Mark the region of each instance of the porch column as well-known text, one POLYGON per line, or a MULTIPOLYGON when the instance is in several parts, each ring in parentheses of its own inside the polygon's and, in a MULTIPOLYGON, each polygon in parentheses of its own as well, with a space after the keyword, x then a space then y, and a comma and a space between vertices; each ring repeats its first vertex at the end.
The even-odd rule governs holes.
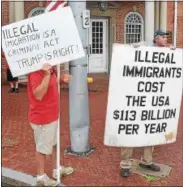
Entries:
POLYGON ((145 5, 145 41, 151 44, 153 40, 154 30, 154 13, 155 9, 154 2, 147 2, 146 0, 145 5))
POLYGON ((24 18, 24 1, 18 1, 20 2, 15 2, 15 21, 23 20, 24 18))
POLYGON ((167 29, 167 2, 160 2, 160 29, 162 29, 166 31, 167 29))
POLYGON ((158 30, 160 27, 160 2, 158 1, 156 2, 155 3, 155 30, 158 30))
POLYGON ((15 20, 15 2, 14 1, 10 1, 9 4, 9 23, 13 23, 15 20))

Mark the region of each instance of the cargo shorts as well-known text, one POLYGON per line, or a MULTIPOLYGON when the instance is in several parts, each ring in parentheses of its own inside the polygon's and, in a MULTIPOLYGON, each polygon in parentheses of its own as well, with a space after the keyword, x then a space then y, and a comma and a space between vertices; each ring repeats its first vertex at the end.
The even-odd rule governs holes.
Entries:
POLYGON ((54 147, 57 143, 57 135, 58 121, 55 121, 48 124, 40 125, 39 125, 31 123, 30 124, 34 132, 34 138, 36 147, 36 151, 43 154, 48 155, 52 154, 53 145, 54 147))

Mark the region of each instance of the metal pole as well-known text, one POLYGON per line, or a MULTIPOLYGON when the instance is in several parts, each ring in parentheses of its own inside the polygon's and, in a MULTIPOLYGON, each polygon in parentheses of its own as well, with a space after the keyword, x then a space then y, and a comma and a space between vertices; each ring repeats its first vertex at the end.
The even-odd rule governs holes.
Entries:
POLYGON ((57 149, 56 147, 57 153, 57 157, 56 155, 57 159, 57 183, 59 184, 61 183, 60 174, 60 65, 57 65, 57 82, 58 86, 59 98, 59 102, 58 100, 59 104, 59 111, 58 122, 57 137, 57 149))
POLYGON ((174 4, 174 38, 173 43, 174 41, 174 47, 176 47, 177 33, 177 1, 175 1, 174 4))
MULTIPOLYGON (((86 156, 94 150, 90 147, 89 140, 89 130, 90 126, 89 115, 88 94, 87 75, 87 53, 84 58, 76 60, 70 62, 69 67, 70 73, 72 76, 72 80, 69 86, 69 102, 70 124, 70 133, 71 147, 66 150, 66 154, 71 154, 79 156, 86 156)), ((78 30, 81 39, 86 53, 88 45, 87 36, 87 29, 83 28, 82 16, 83 10, 86 10, 86 1, 75 2, 73 1, 69 1, 68 4, 72 9, 72 10, 78 30)))

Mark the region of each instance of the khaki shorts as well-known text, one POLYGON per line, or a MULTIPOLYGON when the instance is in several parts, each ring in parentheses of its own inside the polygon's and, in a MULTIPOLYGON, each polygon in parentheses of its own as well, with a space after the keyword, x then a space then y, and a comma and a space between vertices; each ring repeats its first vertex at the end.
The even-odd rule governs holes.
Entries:
POLYGON ((32 123, 30 123, 31 126, 34 131, 34 136, 36 147, 36 151, 41 153, 43 154, 50 155, 52 152, 53 146, 55 146, 57 142, 57 133, 58 121, 55 121, 48 124, 40 125, 36 125, 32 123))

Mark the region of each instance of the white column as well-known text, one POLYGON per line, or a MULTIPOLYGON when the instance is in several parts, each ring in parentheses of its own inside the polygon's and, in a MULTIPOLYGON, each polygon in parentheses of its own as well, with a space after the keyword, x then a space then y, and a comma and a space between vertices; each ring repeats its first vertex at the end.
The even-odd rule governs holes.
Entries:
POLYGON ((156 2, 155 3, 155 30, 158 30, 160 27, 160 2, 158 1, 156 2))
POLYGON ((164 2, 160 2, 160 28, 166 31, 167 29, 167 3, 165 0, 164 2))
POLYGON ((15 21, 23 20, 24 18, 24 1, 21 1, 17 2, 16 0, 15 5, 15 21))
POLYGON ((149 2, 145 1, 145 40, 146 42, 151 44, 153 40, 154 30, 154 2, 149 2))
POLYGON ((15 2, 14 1, 10 1, 9 4, 9 23, 13 23, 15 20, 15 2))

